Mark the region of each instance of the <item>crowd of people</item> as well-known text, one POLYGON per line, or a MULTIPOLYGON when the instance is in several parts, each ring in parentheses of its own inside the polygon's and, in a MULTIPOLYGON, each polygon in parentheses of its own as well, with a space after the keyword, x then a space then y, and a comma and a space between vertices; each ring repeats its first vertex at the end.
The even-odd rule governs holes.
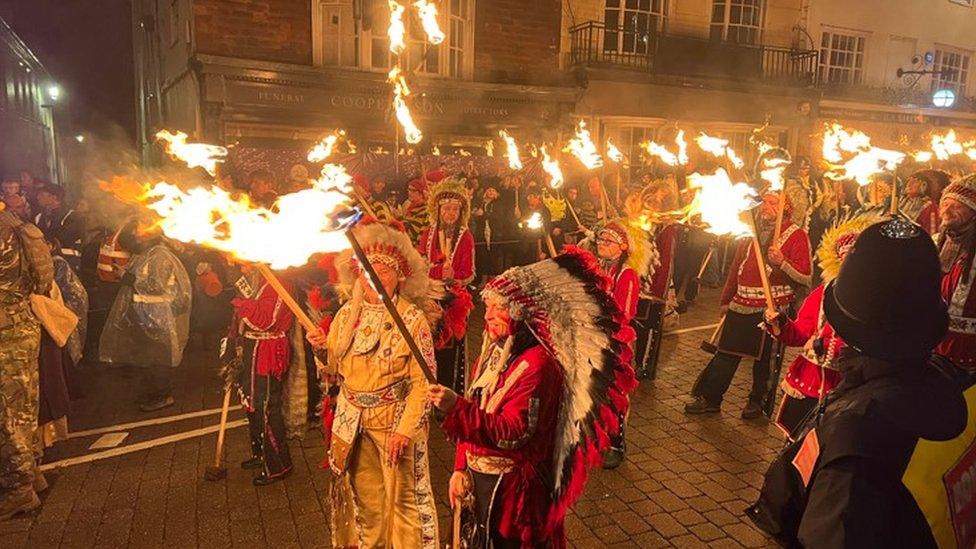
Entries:
MULTIPOLYGON (((701 284, 722 288, 720 327, 703 347, 714 354, 691 388, 687 415, 716 414, 742 358, 752 360, 752 387, 740 417, 747 421, 767 416, 783 429, 788 445, 770 468, 759 502, 748 511, 757 524, 786 543, 840 546, 930 543, 937 521, 914 505, 901 482, 919 438, 949 440, 960 434, 968 421, 963 394, 976 373, 976 264, 976 178, 923 169, 899 181, 883 175, 867 186, 817 178, 808 160, 796 161, 783 190, 758 189, 754 238, 716 238, 681 209, 693 198, 681 173, 640 175, 631 184, 588 178, 557 190, 507 170, 482 175, 470 164, 453 172, 444 167, 393 182, 356 174, 354 200, 367 216, 354 230, 365 254, 325 255, 280 277, 319 329, 307 330, 261 271, 224 255, 169 240, 137 212, 109 227, 91 226, 84 200, 70 204, 62 187, 29 176, 3 182, 0 222, 0 368, 4 375, 0 518, 38 507, 46 482, 37 467, 43 448, 66 436, 71 399, 79 397, 78 368, 119 366, 139 369, 141 384, 136 406, 147 413, 174 405, 173 372, 196 345, 202 365, 218 364, 226 389, 238 394, 248 419, 252 454, 240 467, 255 471, 254 485, 277 483, 292 471, 288 440, 321 421, 336 489, 331 491, 334 545, 434 547, 440 540, 428 462, 429 423, 436 420, 458 447, 448 492, 469 547, 564 546, 564 514, 583 490, 588 467, 616 468, 627 460, 626 428, 631 394, 639 380, 654 378, 663 336, 696 301, 701 284), (469 319, 479 301, 486 311, 480 347, 468 348, 469 319), (786 347, 803 350, 781 375, 786 347), (883 529, 889 519, 900 521, 896 533, 883 529)), ((255 203, 271 208, 280 193, 270 171, 251 172, 242 186, 255 203)))

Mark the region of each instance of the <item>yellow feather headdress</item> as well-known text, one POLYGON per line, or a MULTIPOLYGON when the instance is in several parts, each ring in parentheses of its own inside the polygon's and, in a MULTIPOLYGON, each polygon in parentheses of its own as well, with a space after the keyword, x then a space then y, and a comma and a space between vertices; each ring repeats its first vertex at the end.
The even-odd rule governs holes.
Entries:
POLYGON ((822 270, 822 278, 825 283, 834 279, 838 274, 843 258, 849 250, 860 233, 868 227, 885 219, 884 213, 874 210, 847 217, 840 220, 824 233, 816 253, 818 261, 822 270))
POLYGON ((626 219, 619 219, 608 222, 597 232, 611 231, 615 234, 626 239, 628 247, 626 264, 635 271, 639 278, 652 276, 656 269, 660 264, 660 255, 654 242, 650 239, 649 234, 637 224, 626 219))
POLYGON ((470 192, 467 188, 464 180, 453 177, 448 177, 433 185, 430 190, 428 202, 428 211, 430 222, 435 225, 439 218, 439 212, 441 203, 448 200, 457 200, 461 205, 461 215, 459 221, 459 227, 467 227, 470 215, 470 192))

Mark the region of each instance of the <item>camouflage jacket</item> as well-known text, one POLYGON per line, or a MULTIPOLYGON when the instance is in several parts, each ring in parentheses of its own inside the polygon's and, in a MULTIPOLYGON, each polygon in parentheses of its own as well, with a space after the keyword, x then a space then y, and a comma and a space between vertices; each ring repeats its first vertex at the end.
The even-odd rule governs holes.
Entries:
POLYGON ((4 210, 0 212, 0 306, 24 303, 31 293, 48 294, 53 280, 53 265, 50 251, 40 230, 35 226, 24 222, 11 212, 4 210))

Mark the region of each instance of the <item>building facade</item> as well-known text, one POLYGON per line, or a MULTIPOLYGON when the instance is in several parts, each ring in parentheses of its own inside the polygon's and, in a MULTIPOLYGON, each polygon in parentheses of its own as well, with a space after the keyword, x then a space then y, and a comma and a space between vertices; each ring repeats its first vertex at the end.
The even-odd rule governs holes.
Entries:
POLYGON ((976 36, 971 31, 976 23, 976 9, 972 0, 934 0, 926 2, 907 0, 891 0, 884 2, 848 2, 840 0, 813 0, 801 19, 804 37, 810 48, 819 49, 818 79, 822 90, 818 113, 822 120, 841 119, 891 143, 919 144, 927 132, 947 126, 976 129, 976 105, 970 67, 976 47, 976 36), (940 89, 951 89, 957 99, 951 108, 935 108, 931 94, 940 89))
MULTIPOLYGON (((392 91, 386 80, 391 66, 388 38, 389 8, 386 0, 134 0, 133 7, 140 140, 145 151, 159 128, 178 128, 206 141, 233 144, 240 150, 252 149, 302 151, 331 128, 344 128, 359 148, 391 150, 404 147, 391 109, 392 91)), ((534 139, 559 130, 574 106, 577 89, 559 68, 560 3, 556 0, 522 1, 451 0, 439 2, 440 25, 447 36, 442 45, 425 47, 417 19, 409 13, 405 67, 410 68, 411 110, 426 135, 418 150, 465 148, 469 152, 480 147, 501 128, 515 129, 534 139)))
POLYGON ((29 48, 4 21, 0 18, 0 134, 3 138, 0 142, 0 176, 9 179, 17 179, 20 171, 26 170, 38 178, 60 182, 56 139, 54 131, 53 100, 49 92, 53 83, 51 76, 29 48))
POLYGON ((603 135, 613 138, 637 155, 639 141, 649 138, 665 142, 674 137, 676 127, 691 128, 729 139, 738 151, 751 151, 748 141, 755 127, 765 127, 765 136, 802 153, 808 148, 805 137, 812 130, 813 116, 809 107, 817 102, 817 52, 801 46, 796 28, 804 3, 799 0, 567 0, 563 14, 562 36, 563 66, 575 76, 583 91, 575 113, 596 121, 603 135))
MULTIPOLYGON (((754 151, 747 143, 756 127, 798 156, 818 157, 817 135, 825 121, 836 120, 863 130, 886 142, 913 142, 938 126, 973 127, 976 123, 970 69, 976 39, 965 22, 976 19, 971 0, 860 2, 825 0, 439 0, 440 24, 447 37, 439 47, 425 47, 416 17, 409 17, 404 65, 410 69, 411 108, 426 137, 416 150, 476 151, 502 127, 511 130, 522 141, 540 141, 569 130, 574 119, 586 118, 599 141, 610 137, 635 159, 642 139, 669 141, 680 127, 728 138, 738 151, 754 151), (950 88, 958 97, 951 109, 931 106, 932 91, 950 88)), ((152 134, 160 128, 183 129, 198 139, 235 145, 238 151, 301 151, 330 128, 344 128, 362 149, 402 150, 404 146, 391 110, 391 90, 385 78, 392 62, 388 47, 388 0, 133 0, 133 14, 140 139, 144 150, 151 150, 152 134)))

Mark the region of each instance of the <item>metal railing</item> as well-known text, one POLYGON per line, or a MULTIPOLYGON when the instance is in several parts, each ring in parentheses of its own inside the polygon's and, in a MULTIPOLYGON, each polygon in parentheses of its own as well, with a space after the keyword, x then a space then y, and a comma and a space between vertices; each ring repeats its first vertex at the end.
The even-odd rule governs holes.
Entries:
POLYGON ((721 78, 736 80, 759 80, 790 85, 808 86, 816 83, 818 58, 818 51, 717 41, 688 36, 651 32, 642 34, 626 28, 608 28, 601 22, 589 21, 570 28, 570 65, 575 66, 601 66, 628 69, 652 73, 721 78))

